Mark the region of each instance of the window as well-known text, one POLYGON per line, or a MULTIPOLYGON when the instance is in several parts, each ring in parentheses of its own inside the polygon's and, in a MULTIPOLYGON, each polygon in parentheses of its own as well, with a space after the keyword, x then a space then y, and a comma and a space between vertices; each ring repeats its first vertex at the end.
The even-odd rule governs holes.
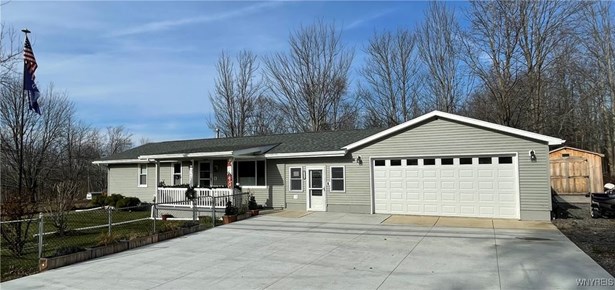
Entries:
POLYGON ((141 187, 146 187, 147 185, 147 164, 140 164, 139 167, 139 176, 138 185, 141 187))
POLYGON ((563 159, 564 158, 567 158, 571 155, 567 153, 563 153, 565 154, 562 154, 563 159))
POLYGON ((512 157, 498 157, 498 160, 499 164, 512 164, 512 157))
POLYGON ((298 167, 296 168, 290 168, 290 191, 302 191, 302 169, 298 167))
POLYGON ((375 160, 375 166, 385 166, 386 163, 385 160, 375 160))
POLYGON ((345 167, 331 167, 331 175, 330 173, 331 179, 330 178, 331 183, 331 191, 334 192, 344 192, 345 190, 345 167))
POLYGON ((460 160, 460 165, 471 165, 473 163, 473 159, 470 157, 466 157, 468 158, 462 158, 458 159, 460 160))
POLYGON ((199 180, 199 184, 198 182, 199 187, 210 187, 211 185, 211 162, 207 161, 202 161, 204 162, 199 162, 199 176, 198 174, 199 180))
POLYGON ((435 159, 424 159, 423 162, 424 165, 435 165, 435 159))
POLYGON ((442 158, 441 160, 441 164, 444 165, 451 165, 455 164, 453 162, 453 158, 442 158))
POLYGON ((182 182, 182 167, 181 163, 174 163, 173 166, 173 170, 172 175, 173 185, 180 185, 182 182))
POLYGON ((266 179, 265 160, 258 160, 256 161, 237 161, 234 165, 236 169, 236 174, 235 178, 237 183, 238 183, 242 186, 266 186, 266 179))
POLYGON ((492 158, 490 157, 479 157, 479 164, 492 164, 492 158))
POLYGON ((407 166, 414 166, 418 165, 418 159, 407 159, 406 162, 407 162, 407 166))
POLYGON ((397 159, 393 160, 390 160, 390 165, 393 166, 401 166, 401 160, 397 159))

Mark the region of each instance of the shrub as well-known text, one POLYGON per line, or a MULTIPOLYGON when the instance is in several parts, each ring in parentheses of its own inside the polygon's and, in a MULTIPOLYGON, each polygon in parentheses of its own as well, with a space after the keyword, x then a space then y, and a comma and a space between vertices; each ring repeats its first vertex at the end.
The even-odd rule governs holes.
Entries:
POLYGON ((254 195, 251 195, 249 199, 248 206, 250 210, 254 210, 258 209, 258 205, 255 199, 254 195))
POLYGON ((118 208, 134 207, 138 206, 141 202, 138 198, 134 197, 124 197, 116 203, 115 207, 118 208))
POLYGON ((106 246, 114 243, 118 241, 122 238, 121 236, 115 233, 108 234, 107 232, 101 232, 101 233, 97 238, 97 245, 102 246, 106 246))
POLYGON ((125 197, 120 194, 112 194, 111 196, 107 196, 105 200, 105 205, 115 207, 117 202, 125 197))
POLYGON ((159 229, 158 228, 158 232, 164 232, 178 230, 180 227, 181 229, 181 224, 179 222, 173 221, 163 221, 159 229))
POLYGON ((225 215, 237 215, 238 210, 237 207, 233 206, 231 201, 227 201, 225 209, 225 215))
POLYGON ((90 203, 92 206, 101 207, 99 206, 104 206, 107 197, 105 196, 100 195, 95 197, 94 197, 90 203))

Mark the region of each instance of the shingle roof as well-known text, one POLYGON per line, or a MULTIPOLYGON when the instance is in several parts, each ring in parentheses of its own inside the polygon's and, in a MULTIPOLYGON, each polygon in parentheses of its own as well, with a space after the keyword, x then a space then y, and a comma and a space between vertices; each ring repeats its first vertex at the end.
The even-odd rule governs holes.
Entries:
POLYGON ((329 151, 341 150, 342 147, 382 131, 384 129, 365 129, 363 130, 331 131, 327 132, 300 133, 242 137, 222 138, 170 141, 150 143, 101 159, 104 160, 112 160, 135 159, 143 155, 149 155, 204 152, 212 152, 231 151, 260 146, 275 145, 275 147, 266 153, 287 153, 306 152, 329 151))

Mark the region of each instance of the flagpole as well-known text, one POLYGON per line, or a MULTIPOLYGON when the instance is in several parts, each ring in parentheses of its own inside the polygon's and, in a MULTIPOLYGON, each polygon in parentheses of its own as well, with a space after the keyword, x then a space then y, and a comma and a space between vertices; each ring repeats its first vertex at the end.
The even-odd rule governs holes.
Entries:
MULTIPOLYGON (((18 185, 19 197, 22 198, 23 196, 23 174, 24 160, 23 155, 24 149, 23 151, 24 143, 24 117, 25 113, 24 109, 25 105, 25 76, 26 78, 25 70, 27 69, 25 59, 24 61, 24 65, 22 85, 22 94, 20 107, 21 111, 20 116, 20 138, 19 161, 19 172, 18 185)), ((30 31, 26 28, 20 30, 25 34, 24 43, 27 36, 30 31)), ((31 201, 34 201, 31 196, 31 201)))

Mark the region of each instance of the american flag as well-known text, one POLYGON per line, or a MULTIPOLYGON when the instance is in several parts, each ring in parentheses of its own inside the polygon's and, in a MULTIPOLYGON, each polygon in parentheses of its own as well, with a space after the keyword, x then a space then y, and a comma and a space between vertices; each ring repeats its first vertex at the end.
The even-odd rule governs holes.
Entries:
POLYGON ((39 106, 38 101, 40 94, 35 82, 35 76, 34 74, 38 66, 35 59, 32 47, 27 36, 26 37, 24 47, 24 78, 23 87, 25 91, 28 91, 29 101, 29 109, 34 111, 40 115, 41 114, 39 106))
POLYGON ((38 66, 29 40, 26 35, 24 50, 24 58, 25 66, 34 81, 34 73, 36 70, 38 66))

